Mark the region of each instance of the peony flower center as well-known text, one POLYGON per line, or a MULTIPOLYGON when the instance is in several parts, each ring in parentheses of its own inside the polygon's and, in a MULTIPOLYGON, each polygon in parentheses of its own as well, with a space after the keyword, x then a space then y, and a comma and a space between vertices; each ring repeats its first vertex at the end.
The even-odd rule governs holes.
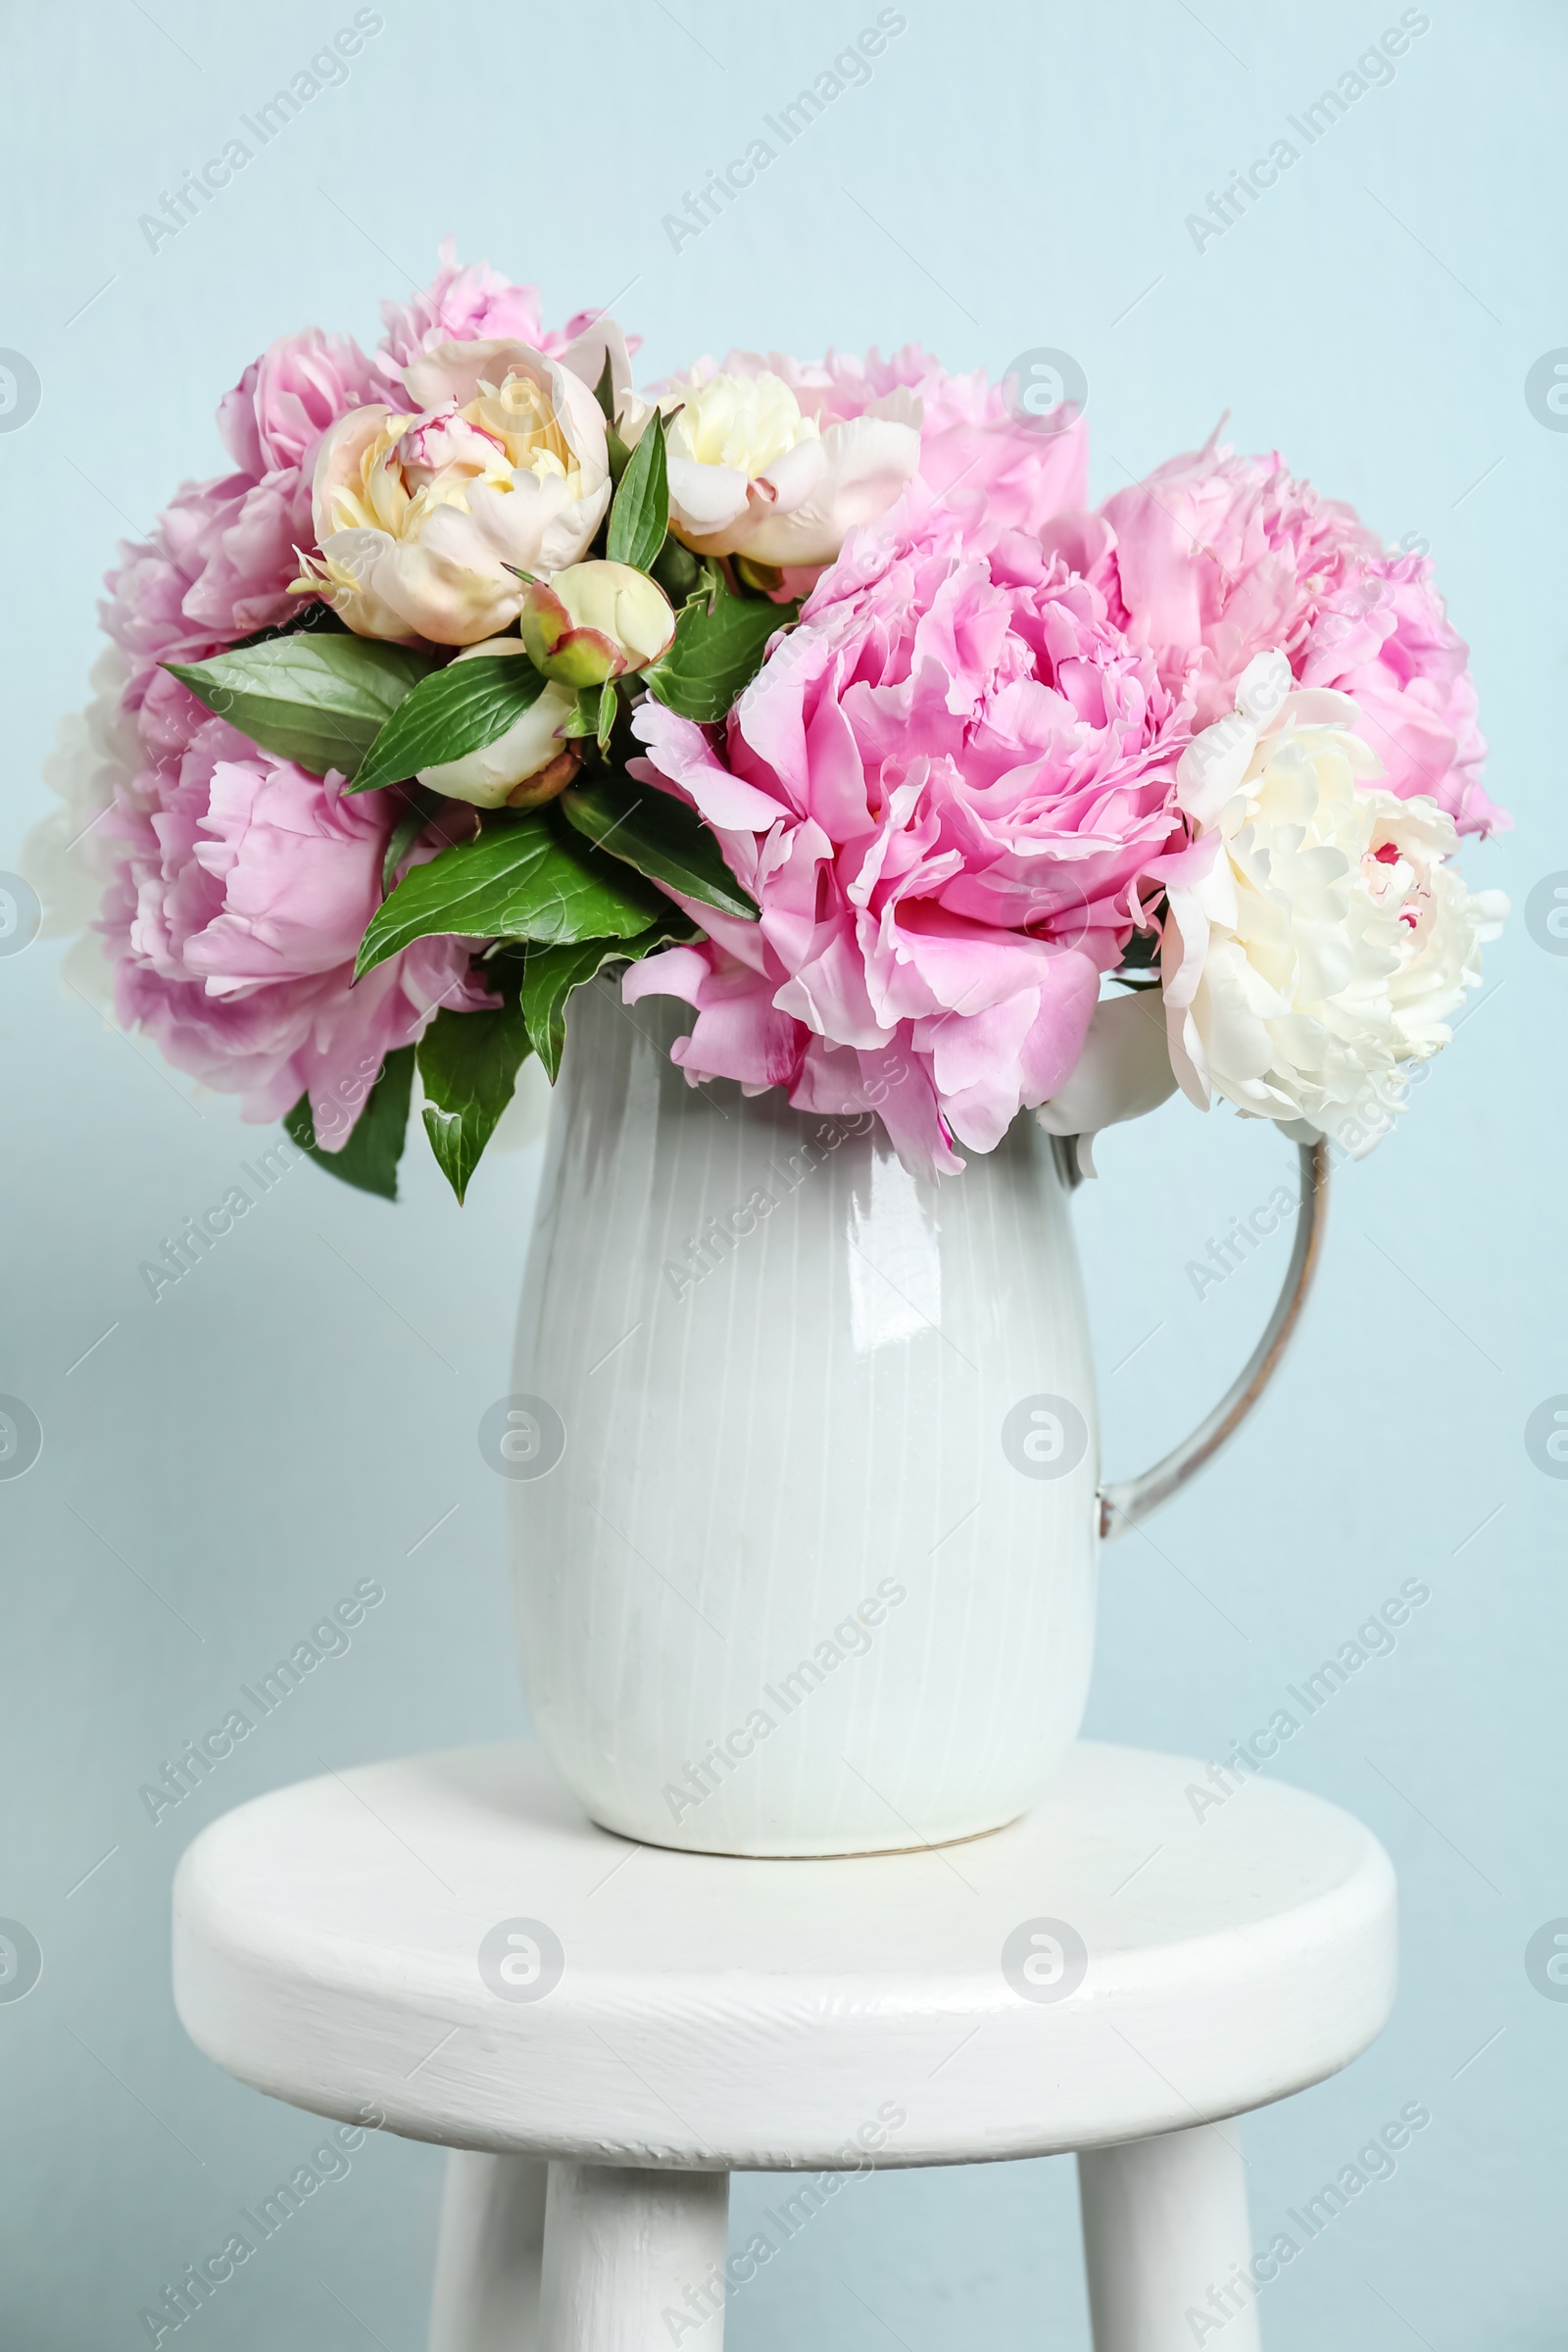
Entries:
POLYGON ((579 465, 547 393, 529 377, 513 373, 498 387, 481 382, 478 395, 460 414, 496 440, 506 457, 509 471, 521 468, 538 476, 564 479, 578 495, 579 465))
POLYGON ((512 492, 515 470, 561 479, 580 496, 580 467, 547 396, 530 378, 510 374, 499 388, 482 382, 477 398, 459 409, 455 401, 417 416, 390 415, 361 459, 356 480, 336 486, 331 497, 331 529, 373 528, 399 538, 415 534, 432 509, 449 504, 468 511, 468 487, 479 480, 498 492, 512 492))
POLYGON ((403 434, 396 453, 407 485, 414 490, 431 487, 442 476, 455 475, 480 479, 494 474, 500 466, 509 471, 507 448, 499 436, 487 430, 468 414, 459 411, 455 400, 420 418, 403 434))
POLYGON ((704 383, 693 382, 678 395, 682 404, 670 426, 670 438, 677 454, 699 464, 733 468, 755 479, 799 443, 820 437, 816 419, 804 416, 791 388, 775 375, 763 370, 754 377, 719 374, 704 383))
POLYGON ((1394 912, 1402 927, 1411 934, 1419 933, 1431 905, 1431 892, 1423 873, 1395 840, 1385 840, 1367 851, 1361 859, 1362 879, 1375 904, 1383 913, 1394 912))

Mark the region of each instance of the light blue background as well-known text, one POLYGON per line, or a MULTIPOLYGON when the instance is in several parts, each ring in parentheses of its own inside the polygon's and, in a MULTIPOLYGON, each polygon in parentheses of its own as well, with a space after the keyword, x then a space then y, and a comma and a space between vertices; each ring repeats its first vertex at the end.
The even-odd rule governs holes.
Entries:
MULTIPOLYGON (((187 473, 220 470, 216 399, 271 336, 314 320, 374 338, 377 298, 425 282, 440 235, 544 288, 547 318, 612 298, 652 375, 731 342, 813 352, 919 338, 962 368, 1061 345, 1088 369, 1097 498, 1202 438, 1220 414, 1395 538, 1425 535, 1474 657, 1497 797, 1520 829, 1466 862, 1516 900, 1568 860, 1562 781, 1564 437, 1526 411, 1526 369, 1568 336, 1560 158, 1565 21, 1547 5, 1432 5, 1430 31, 1241 222, 1200 255, 1183 221, 1399 17, 1384 0, 1292 8, 1142 0, 1112 10, 907 0, 908 29, 723 220, 674 252, 660 220, 876 16, 868 0, 460 10, 384 3, 385 31, 196 221, 153 256, 136 220, 350 19, 351 7, 99 0, 78 12, 9 10, 4 342, 36 363, 44 406, 1 450, 7 790, 0 865, 47 802, 38 772, 60 715, 82 701, 98 575, 187 473)), ((57 989, 57 949, 0 961, 7 1084, 0 1388, 29 1398, 47 1430, 39 1467, 0 1492, 5 1605, 1 1912, 28 1922, 46 1951, 41 1984, 0 2015, 0 2339, 18 2352, 107 2352, 141 2341, 137 2309, 314 2144, 311 2120, 230 2083, 183 2039, 168 1989, 168 1883, 180 1846, 214 1811, 328 1765, 512 1732, 521 1720, 503 1573, 501 1492, 473 1444, 478 1415, 503 1391, 539 1149, 489 1165, 460 1214, 421 1148, 395 1211, 300 1170, 156 1308, 135 1270, 180 1217, 222 1196, 257 1138, 57 989), (358 1580, 373 1573, 389 1595, 339 1657, 156 1830, 136 1787, 358 1580)), ((1358 1812, 1395 1854, 1404 1894, 1403 1993, 1389 2033, 1353 2071, 1246 2127, 1257 2242, 1409 2099, 1433 2124, 1267 2293, 1274 2351, 1545 2352, 1568 2337, 1563 2096, 1568 2015, 1525 1980, 1528 1936, 1568 1909, 1560 1689, 1567 1493, 1526 1458, 1525 1417, 1567 1384, 1561 1235, 1563 962, 1514 925, 1488 958, 1486 996, 1396 1137, 1338 1184, 1321 1285, 1287 1371, 1229 1456, 1150 1531, 1107 1553, 1091 1732, 1213 1756, 1253 1728, 1407 1576, 1427 1581, 1432 1602, 1286 1749, 1275 1772, 1358 1812)), ((734 2348, 1086 2344, 1073 2174, 1061 2162, 873 2179, 839 2199, 733 2306, 734 2348)), ((1151 1458, 1226 1381, 1261 1322, 1278 1266, 1261 1256, 1200 1305, 1182 1267, 1289 1170, 1278 1138, 1178 1105, 1109 1141, 1079 1205, 1113 1472, 1151 1458)), ((191 2324, 208 2348, 421 2346, 441 2161, 431 2149, 377 2140, 191 2324)))

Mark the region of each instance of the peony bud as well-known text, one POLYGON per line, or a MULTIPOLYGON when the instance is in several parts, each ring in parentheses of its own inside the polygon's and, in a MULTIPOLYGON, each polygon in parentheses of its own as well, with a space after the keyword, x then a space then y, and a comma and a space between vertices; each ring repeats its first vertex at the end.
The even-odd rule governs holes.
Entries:
POLYGON ((535 664, 548 677, 575 689, 592 687, 626 672, 641 669, 663 655, 674 635, 675 616, 668 599, 651 578, 627 564, 600 560, 574 564, 526 589, 519 617, 522 642, 535 664))
MULTIPOLYGON (((513 796, 527 780, 540 778, 563 754, 562 729, 575 708, 575 695, 564 685, 548 681, 538 699, 498 739, 457 760, 418 770, 417 782, 443 794, 483 808, 530 804, 513 796)), ((525 649, 518 638, 507 635, 466 647, 455 658, 459 662, 474 658, 522 657, 525 649)), ((568 762, 557 791, 569 779, 575 761, 568 762)))

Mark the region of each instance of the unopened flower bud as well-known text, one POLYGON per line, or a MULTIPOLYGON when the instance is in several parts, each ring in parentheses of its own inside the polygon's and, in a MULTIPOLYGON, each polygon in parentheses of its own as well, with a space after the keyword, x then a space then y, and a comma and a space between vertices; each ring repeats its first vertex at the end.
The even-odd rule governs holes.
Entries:
POLYGON ((523 645, 537 667, 548 677, 576 690, 601 684, 608 679, 642 668, 661 657, 673 638, 676 617, 668 599, 653 579, 629 565, 608 561, 589 561, 559 571, 549 582, 534 582, 525 592, 519 621, 523 645))
MULTIPOLYGON (((533 704, 496 740, 454 760, 419 769, 417 782, 443 794, 480 808, 523 805, 514 796, 518 788, 550 767, 564 751, 562 729, 576 708, 574 694, 563 684, 548 682, 533 704)), ((517 637, 505 635, 466 648, 455 659, 524 657, 524 647, 517 637)))

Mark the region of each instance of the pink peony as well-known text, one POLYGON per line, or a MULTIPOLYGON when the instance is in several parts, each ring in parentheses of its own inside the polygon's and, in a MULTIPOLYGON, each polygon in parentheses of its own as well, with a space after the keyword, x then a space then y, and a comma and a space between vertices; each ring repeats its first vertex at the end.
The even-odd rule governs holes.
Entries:
POLYGON ((384 331, 374 364, 381 378, 401 391, 403 369, 416 359, 448 342, 510 339, 540 347, 542 334, 539 288, 513 284, 485 263, 459 267, 452 238, 440 246, 440 266, 429 286, 406 303, 387 300, 380 305, 384 331))
POLYGON ((1464 643, 1448 622, 1426 557, 1387 553, 1350 508, 1292 479, 1279 456, 1247 458, 1212 439, 1202 450, 1171 460, 1139 485, 1116 492, 1094 516, 1072 515, 1048 526, 1043 537, 1104 589, 1112 614, 1136 642, 1151 647, 1165 685, 1192 698, 1200 727, 1231 710, 1240 674, 1259 652, 1282 646, 1300 683, 1335 687, 1355 697, 1386 768, 1389 787, 1403 797, 1426 794, 1453 816, 1460 831, 1486 833, 1509 822, 1490 802, 1479 780, 1485 755, 1464 643))
POLYGON ((517 341, 556 357, 595 314, 578 314, 560 334, 542 329, 539 288, 514 284, 484 263, 459 267, 452 238, 446 238, 440 248, 440 266, 428 288, 405 303, 385 302, 380 306, 385 332, 374 363, 382 383, 374 397, 384 398, 387 384, 401 397, 403 368, 445 343, 493 340, 517 341))
POLYGON ((125 547, 102 612, 103 626, 130 662, 122 706, 132 718, 148 764, 117 797, 122 860, 107 892, 102 929, 119 963, 116 992, 121 1018, 146 1027, 172 1061, 218 1090, 241 1093, 247 1118, 272 1119, 309 1090, 323 1145, 341 1146, 385 1053, 418 1035, 437 1002, 465 1004, 466 951, 451 942, 424 942, 349 989, 358 937, 378 901, 380 861, 395 809, 389 803, 350 800, 224 728, 160 664, 201 659, 294 612, 298 551, 313 548, 312 478, 321 436, 350 412, 385 398, 384 376, 436 341, 519 330, 553 350, 561 338, 537 337, 537 297, 480 268, 459 270, 449 243, 429 290, 387 312, 388 340, 373 365, 350 338, 311 330, 275 341, 220 402, 220 426, 234 471, 179 490, 147 542, 125 547))
POLYGON ((1487 749, 1478 724, 1476 692, 1468 667, 1468 648, 1448 621, 1430 560, 1416 553, 1369 558, 1337 605, 1319 608, 1308 629, 1297 674, 1303 685, 1334 687, 1356 701, 1366 734, 1385 764, 1387 788, 1405 798, 1426 794, 1453 818, 1458 832, 1483 835, 1511 829, 1512 817, 1491 802, 1480 779, 1487 749))
POLYGON ((150 540, 123 548, 122 566, 109 576, 101 623, 132 663, 123 703, 130 711, 153 700, 143 733, 154 755, 179 751, 206 716, 201 705, 157 666, 164 662, 197 660, 263 626, 275 625, 298 608, 287 588, 297 569, 295 547, 312 538, 310 486, 316 449, 327 425, 376 394, 369 363, 351 340, 312 330, 276 341, 220 404, 220 426, 236 471, 182 488, 161 517, 150 540))
POLYGON ((714 828, 731 869, 761 906, 757 925, 695 908, 711 942, 655 956, 626 975, 625 998, 673 993, 697 1006, 696 1026, 672 1051, 691 1078, 733 1077, 750 1091, 784 1084, 797 1107, 830 1113, 877 1109, 907 1164, 924 1170, 960 1168, 951 1141, 991 1150, 1021 1106, 1044 1102, 1074 1068, 1104 972, 1161 886, 1191 856, 1173 786, 1190 714, 1109 618, 1102 594, 1015 529, 978 531, 918 485, 884 521, 854 534, 729 719, 722 751, 701 729, 647 701, 635 724, 653 759, 637 770, 694 806, 714 828))
POLYGON ((274 472, 308 470, 322 433, 349 409, 375 398, 378 388, 368 361, 351 338, 312 329, 277 341, 245 370, 238 385, 221 400, 218 416, 224 443, 239 469, 257 480, 274 472))
POLYGON ((256 629, 287 619, 299 607, 288 586, 299 570, 296 551, 315 548, 310 485, 321 434, 351 411, 385 399, 389 381, 403 400, 402 368, 442 342, 514 335, 554 355, 568 337, 540 331, 537 289, 514 286, 482 264, 462 270, 447 239, 432 284, 406 304, 383 305, 386 335, 372 364, 351 339, 313 329, 277 340, 220 403, 220 427, 235 471, 180 489, 147 542, 125 546, 101 613, 102 625, 132 662, 124 707, 134 712, 154 697, 146 737, 155 755, 179 751, 206 717, 201 705, 157 669, 162 662, 199 660, 256 629))
POLYGON ((117 957, 116 1004, 120 1020, 145 1028, 170 1061, 217 1091, 240 1094, 247 1120, 274 1120, 309 1091, 324 1148, 340 1149, 384 1055, 417 1037, 440 1003, 466 1009, 485 1000, 468 989, 466 946, 453 939, 420 941, 351 988, 353 962, 363 930, 379 902, 380 865, 396 809, 386 794, 345 799, 339 776, 320 781, 258 749, 220 719, 207 718, 178 759, 147 772, 119 797, 116 829, 127 852, 106 896, 103 929, 117 957))

